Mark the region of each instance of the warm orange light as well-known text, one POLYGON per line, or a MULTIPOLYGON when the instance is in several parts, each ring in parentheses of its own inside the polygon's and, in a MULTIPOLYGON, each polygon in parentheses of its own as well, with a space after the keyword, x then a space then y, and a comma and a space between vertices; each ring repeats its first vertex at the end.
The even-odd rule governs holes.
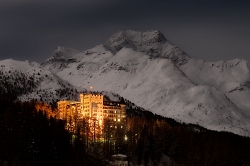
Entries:
POLYGON ((94 87, 90 86, 90 90, 94 89, 92 88, 94 87))
MULTIPOLYGON (((70 131, 75 132, 77 127, 78 123, 81 123, 81 120, 86 119, 87 121, 86 126, 88 126, 89 137, 92 139, 98 139, 103 137, 104 127, 105 129, 104 122, 105 119, 110 120, 110 124, 109 127, 115 131, 118 127, 115 122, 119 123, 123 122, 123 118, 127 116, 120 114, 121 110, 125 111, 125 104, 123 108, 121 105, 117 105, 113 106, 112 102, 112 100, 110 105, 106 105, 104 104, 103 95, 95 95, 91 94, 80 94, 80 101, 70 101, 66 100, 58 102, 58 108, 59 112, 55 115, 59 117, 60 119, 67 120, 68 130, 70 127, 70 131), (68 120, 70 120, 71 116, 76 113, 77 117, 74 122, 69 123, 68 120), (112 124, 114 124, 114 129, 112 125, 112 124), (81 114, 82 116, 79 115, 81 114)), ((93 86, 89 85, 90 91, 93 89, 93 86)), ((125 128, 122 125, 121 128, 125 128)), ((37 108, 38 109, 41 107, 37 108)))

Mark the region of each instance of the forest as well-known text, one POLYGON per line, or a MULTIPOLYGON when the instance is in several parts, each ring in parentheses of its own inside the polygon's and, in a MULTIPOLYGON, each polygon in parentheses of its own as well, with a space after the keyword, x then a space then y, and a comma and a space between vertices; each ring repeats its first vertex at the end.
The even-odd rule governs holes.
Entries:
POLYGON ((67 166, 88 165, 108 165, 108 161, 111 155, 119 153, 127 155, 130 164, 137 165, 198 165, 250 165, 250 141, 249 137, 243 137, 232 133, 226 132, 211 131, 200 126, 192 124, 179 123, 170 118, 163 117, 137 107, 133 107, 127 100, 127 122, 125 127, 122 127, 117 124, 115 129, 111 127, 110 122, 106 121, 104 127, 104 141, 98 141, 92 140, 84 133, 88 132, 88 126, 84 120, 75 133, 69 132, 65 127, 66 122, 49 116, 43 111, 37 111, 35 101, 25 102, 14 101, 12 97, 5 96, 0 96, 0 164, 7 163, 10 165, 26 166, 27 165, 63 165, 67 166))

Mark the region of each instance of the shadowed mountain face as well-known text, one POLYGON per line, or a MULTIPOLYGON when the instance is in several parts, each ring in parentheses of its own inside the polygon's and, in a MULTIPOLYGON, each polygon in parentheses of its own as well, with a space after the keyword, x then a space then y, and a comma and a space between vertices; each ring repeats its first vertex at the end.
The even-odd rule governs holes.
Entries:
MULTIPOLYGON (((250 136, 250 94, 250 76, 249 72, 250 66, 248 61, 237 59, 229 61, 208 62, 191 58, 178 48, 166 40, 162 33, 158 31, 137 32, 129 30, 116 33, 104 43, 86 51, 82 52, 72 49, 60 47, 56 48, 55 55, 41 64, 30 64, 30 70, 20 70, 22 72, 29 76, 30 75, 41 78, 41 83, 36 84, 38 90, 47 87, 46 91, 55 94, 55 89, 52 83, 61 82, 60 88, 71 88, 79 91, 87 89, 92 86, 94 91, 108 91, 116 93, 129 100, 139 106, 158 114, 184 122, 193 123, 215 130, 222 131, 228 131, 243 135, 250 136), (35 68, 40 71, 40 76, 35 72, 27 72, 35 68), (47 79, 44 73, 47 73, 47 79)), ((10 61, 0 61, 0 66, 5 65, 0 70, 18 70, 7 66, 11 65, 10 61)), ((34 93, 28 92, 19 98, 23 100, 37 97, 34 93)), ((61 98, 55 95, 55 98, 61 98)))
POLYGON ((108 50, 115 54, 121 50, 123 48, 130 48, 134 50, 135 51, 142 52, 145 54, 150 56, 150 58, 166 58, 174 60, 181 59, 185 62, 188 58, 188 57, 185 53, 180 50, 175 46, 171 45, 165 38, 162 33, 156 30, 149 31, 145 32, 137 32, 129 30, 125 31, 122 31, 115 34, 108 40, 104 43, 104 47, 108 50))

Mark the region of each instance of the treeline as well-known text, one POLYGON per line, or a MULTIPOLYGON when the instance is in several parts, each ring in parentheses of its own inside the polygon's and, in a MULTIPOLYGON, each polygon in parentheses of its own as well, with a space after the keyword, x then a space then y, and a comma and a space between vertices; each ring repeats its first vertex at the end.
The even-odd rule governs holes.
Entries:
POLYGON ((65 122, 51 118, 53 117, 47 118, 46 112, 37 111, 35 107, 35 102, 14 102, 11 100, 7 100, 4 98, 0 98, 0 161, 8 162, 8 165, 18 165, 23 166, 30 165, 34 166, 55 165, 103 165, 103 162, 85 153, 82 147, 84 147, 82 141, 73 141, 72 135, 65 130, 65 122))
MULTIPOLYGON (((94 124, 90 126, 88 118, 79 122, 74 133, 66 127, 66 122, 49 117, 45 111, 37 111, 36 102, 13 102, 12 98, 6 95, 0 98, 0 160, 8 162, 8 165, 70 165, 107 165, 111 155, 119 153, 127 155, 129 161, 135 165, 198 165, 250 165, 250 138, 226 132, 220 132, 208 130, 198 125, 179 123, 172 119, 163 117, 142 109, 125 100, 127 107, 127 124, 109 121, 105 121, 102 129, 94 124), (102 136, 102 141, 97 141, 102 136), (103 132, 101 136, 100 129, 103 132)), ((74 118, 70 123, 74 124, 74 118)))
POLYGON ((111 120, 104 120, 104 122, 103 126, 101 126, 96 122, 88 118, 86 118, 75 122, 71 121, 71 123, 68 123, 67 126, 68 131, 72 131, 71 129, 76 127, 71 127, 77 124, 76 131, 72 132, 73 133, 75 138, 74 141, 78 141, 82 142, 84 147, 83 149, 85 153, 90 155, 101 160, 106 161, 110 159, 111 155, 120 153, 125 154, 127 154, 128 150, 128 146, 129 142, 127 141, 127 137, 126 124, 121 122, 115 122, 111 120))
POLYGON ((135 164, 154 165, 158 165, 164 160, 161 156, 165 155, 165 161, 164 165, 208 165, 212 166, 217 165, 250 165, 250 138, 239 136, 235 134, 227 132, 220 132, 208 130, 200 126, 191 124, 181 124, 170 118, 166 118, 152 113, 148 111, 142 110, 138 107, 134 109, 127 109, 127 113, 129 117, 127 120, 128 150, 128 156, 130 156, 130 160, 135 164))
POLYGON ((122 123, 105 120, 103 129, 104 137, 101 141, 97 141, 100 136, 99 126, 90 126, 88 119, 85 119, 80 122, 76 134, 76 138, 83 143, 83 148, 85 153, 101 160, 109 160, 111 155, 119 153, 127 155, 129 162, 135 165, 173 165, 177 166, 194 165, 206 165, 210 166, 219 165, 250 165, 250 138, 239 136, 233 133, 212 131, 197 125, 191 124, 179 123, 172 119, 160 116, 131 105, 127 110, 127 122, 125 125, 122 123))
POLYGON ((39 80, 38 81, 34 75, 28 77, 28 76, 23 73, 19 71, 15 71, 9 70, 8 72, 6 71, 2 71, 0 68, 0 95, 8 94, 8 96, 15 96, 15 97, 20 95, 25 94, 32 91, 33 89, 37 87, 39 80))
POLYGON ((25 101, 36 100, 36 101, 49 103, 52 105, 58 101, 58 99, 78 99, 79 95, 77 89, 73 88, 72 88, 70 84, 62 81, 57 81, 57 84, 62 88, 55 89, 55 91, 50 91, 46 89, 41 88, 41 83, 46 81, 52 81, 53 83, 53 79, 54 79, 52 75, 45 74, 39 74, 43 72, 42 71, 41 69, 34 69, 29 73, 25 73, 21 71, 12 69, 7 69, 4 65, 0 65, 0 95, 7 95, 8 97, 12 96, 13 100, 21 99, 22 101, 22 97, 25 97, 25 101))

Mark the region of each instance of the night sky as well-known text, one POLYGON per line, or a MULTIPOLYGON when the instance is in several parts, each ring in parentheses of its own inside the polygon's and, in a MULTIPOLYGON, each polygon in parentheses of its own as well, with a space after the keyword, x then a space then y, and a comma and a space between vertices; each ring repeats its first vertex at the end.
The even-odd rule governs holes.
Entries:
POLYGON ((184 51, 190 56, 194 58, 210 61, 226 60, 238 58, 250 61, 250 0, 144 0, 43 0, 0 0, 0 60, 11 58, 17 60, 25 60, 41 62, 52 56, 53 52, 58 45, 83 51, 105 42, 109 38, 115 33, 122 30, 133 30, 137 31, 158 30, 162 32, 168 41, 177 46, 184 51))

